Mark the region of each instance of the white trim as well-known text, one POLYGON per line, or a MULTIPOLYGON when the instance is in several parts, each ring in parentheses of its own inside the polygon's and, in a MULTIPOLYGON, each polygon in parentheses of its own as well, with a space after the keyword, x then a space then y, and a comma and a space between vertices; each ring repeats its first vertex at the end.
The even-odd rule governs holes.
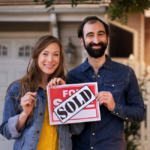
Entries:
POLYGON ((149 18, 150 16, 150 7, 149 9, 144 11, 144 13, 145 17, 149 18))
POLYGON ((56 13, 79 13, 77 14, 84 13, 89 13, 93 12, 94 13, 96 12, 101 13, 105 13, 106 11, 106 7, 104 6, 94 5, 88 6, 90 5, 78 5, 77 7, 73 7, 72 9, 71 4, 69 5, 57 5, 53 6, 55 7, 54 11, 52 11, 48 12, 49 8, 45 8, 45 5, 25 6, 0 6, 0 14, 4 14, 5 13, 9 14, 16 13, 16 14, 19 13, 19 14, 21 13, 25 13, 27 14, 32 13, 36 14, 43 13, 47 13, 47 11, 50 15, 51 12, 56 13))
POLYGON ((140 52, 139 51, 140 55, 140 59, 141 63, 144 62, 144 55, 145 43, 144 45, 145 37, 145 18, 143 14, 141 12, 141 30, 140 28, 141 35, 140 39, 141 43, 140 52))
MULTIPOLYGON (((0 22, 12 22, 10 21, 16 22, 14 21, 23 22, 52 22, 53 20, 52 14, 56 14, 57 13, 48 14, 50 13, 46 13, 44 14, 0 14, 0 22)), ((104 13, 99 13, 97 12, 91 13, 87 12, 89 13, 80 13, 82 14, 74 13, 63 13, 57 14, 57 20, 60 21, 70 21, 72 22, 83 21, 85 17, 93 15, 102 18, 103 21, 104 17, 104 13)))
MULTIPOLYGON (((129 32, 133 33, 133 54, 135 58, 135 60, 138 60, 138 50, 137 52, 138 48, 138 43, 137 45, 138 41, 138 31, 125 25, 123 25, 115 21, 112 21, 108 19, 107 22, 112 24, 118 27, 128 31, 129 32)), ((127 57, 126 59, 128 59, 127 57)))
POLYGON ((59 36, 58 31, 57 21, 57 17, 56 13, 52 13, 51 15, 51 19, 52 29, 53 36, 59 38, 59 37, 58 34, 59 36))
POLYGON ((49 22, 51 18, 50 19, 50 14, 46 13, 44 14, 0 14, 0 21, 3 22, 12 22, 10 21, 16 22, 14 21, 18 22, 16 21, 21 22, 40 22, 38 21, 43 22, 49 22))
POLYGON ((95 6, 89 5, 85 5, 79 6, 72 8, 71 5, 59 5, 61 6, 56 5, 54 11, 49 11, 48 13, 49 8, 45 8, 45 6, 41 6, 35 5, 37 6, 5 6, 1 7, 0 5, 0 22, 4 21, 7 22, 15 21, 24 22, 30 21, 33 22, 39 22, 37 21, 44 22, 51 22, 53 18, 52 16, 51 18, 51 14, 57 14, 58 21, 83 21, 84 18, 88 16, 94 15, 102 17, 104 17, 104 15, 106 11, 106 7, 105 6, 93 5, 95 6))
POLYGON ((40 37, 46 35, 51 35, 53 34, 49 31, 50 32, 0 32, 0 38, 9 38, 7 37, 11 38, 15 38, 13 37, 18 38, 16 37, 27 38, 25 37, 29 38, 27 37, 33 38, 40 37))
POLYGON ((83 14, 67 14, 65 13, 56 15, 58 16, 58 21, 65 22, 80 22, 78 21, 82 22, 87 16, 89 16, 93 15, 98 17, 102 19, 103 20, 105 20, 104 15, 104 13, 97 13, 97 12, 93 14, 92 14, 88 12, 89 13, 83 14))

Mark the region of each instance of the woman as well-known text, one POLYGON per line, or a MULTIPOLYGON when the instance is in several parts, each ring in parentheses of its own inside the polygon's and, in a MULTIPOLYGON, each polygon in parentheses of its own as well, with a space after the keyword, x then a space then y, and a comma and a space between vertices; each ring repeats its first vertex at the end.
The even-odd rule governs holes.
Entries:
MULTIPOLYGON (((52 36, 48 35, 40 38, 35 45, 27 68, 26 75, 22 78, 12 83, 9 87, 7 91, 3 115, 3 121, 0 127, 0 133, 8 139, 15 139, 14 150, 47 150, 59 150, 57 149, 72 150, 72 145, 70 137, 69 129, 68 125, 54 126, 49 125, 48 107, 46 93, 46 86, 49 82, 50 87, 53 83, 58 84, 65 84, 64 79, 65 79, 64 70, 65 66, 64 59, 64 52, 61 44, 59 40, 52 36)), ((78 127, 78 131, 74 130, 76 125, 72 125, 70 129, 73 133, 79 133, 80 131, 78 127)))

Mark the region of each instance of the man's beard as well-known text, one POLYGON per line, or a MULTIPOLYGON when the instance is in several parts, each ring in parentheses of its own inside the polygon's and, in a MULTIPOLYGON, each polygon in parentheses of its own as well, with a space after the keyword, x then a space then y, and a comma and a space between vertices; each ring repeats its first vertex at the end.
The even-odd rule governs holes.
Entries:
POLYGON ((96 58, 103 56, 107 47, 108 43, 107 45, 108 41, 107 43, 100 42, 97 44, 96 44, 92 42, 90 43, 89 43, 86 47, 85 42, 83 38, 84 46, 84 47, 90 56, 96 58), (93 49, 92 46, 101 46, 101 48, 97 49, 93 49))

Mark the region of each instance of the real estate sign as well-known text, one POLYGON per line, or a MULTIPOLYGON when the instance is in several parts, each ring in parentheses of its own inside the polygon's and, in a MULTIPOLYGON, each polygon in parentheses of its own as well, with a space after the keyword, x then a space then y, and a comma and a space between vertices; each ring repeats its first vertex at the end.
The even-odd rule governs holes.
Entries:
POLYGON ((51 125, 64 124, 77 123, 84 122, 88 122, 101 120, 99 106, 99 101, 98 103, 95 99, 95 95, 97 92, 97 83, 95 82, 91 82, 93 83, 76 84, 62 85, 55 87, 51 88, 47 87, 48 101, 49 113, 50 123, 51 125))

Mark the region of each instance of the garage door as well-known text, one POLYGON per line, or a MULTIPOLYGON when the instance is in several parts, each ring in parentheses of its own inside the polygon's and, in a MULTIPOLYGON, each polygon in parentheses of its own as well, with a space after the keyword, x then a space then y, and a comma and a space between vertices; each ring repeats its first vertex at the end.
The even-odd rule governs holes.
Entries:
MULTIPOLYGON (((38 38, 23 38, 25 39, 17 38, 12 39, 6 38, 4 39, 0 39, 0 123, 2 122, 2 118, 4 103, 4 99, 6 92, 6 90, 10 83, 17 79, 18 79, 24 75, 26 70, 30 55, 34 45, 38 38)), ((0 149, 3 150, 12 150, 14 141, 13 140, 9 141, 4 138, 0 135, 0 149)))

